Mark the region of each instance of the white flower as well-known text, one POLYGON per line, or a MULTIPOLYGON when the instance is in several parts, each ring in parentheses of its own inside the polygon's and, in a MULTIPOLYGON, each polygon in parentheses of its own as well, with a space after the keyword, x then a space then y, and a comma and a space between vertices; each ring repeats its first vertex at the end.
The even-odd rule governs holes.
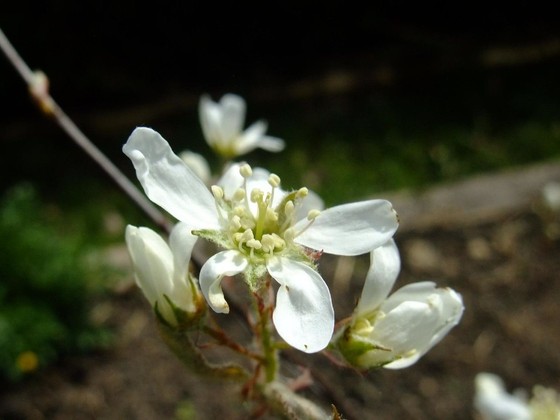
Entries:
POLYGON ((187 150, 185 150, 178 155, 200 179, 207 185, 211 182, 212 176, 211 170, 207 160, 201 155, 197 153, 187 150))
POLYGON ((186 317, 193 316, 200 311, 200 300, 197 289, 188 271, 188 267, 193 246, 198 237, 191 235, 189 227, 179 222, 174 228, 170 236, 170 242, 169 246, 157 233, 146 227, 127 226, 125 238, 134 268, 136 282, 150 303, 167 322, 171 325, 177 326, 178 322, 176 309, 186 312, 186 317))
POLYGON ((247 165, 232 165, 218 184, 209 190, 204 184, 172 151, 168 143, 156 132, 147 128, 137 128, 129 138, 123 149, 133 162, 138 177, 148 197, 178 219, 188 225, 194 234, 216 242, 226 249, 213 256, 203 265, 199 277, 202 291, 212 309, 220 313, 227 313, 229 309, 221 288, 222 277, 243 273, 246 281, 253 290, 258 290, 267 273, 279 283, 276 306, 273 315, 273 321, 280 336, 294 347, 307 352, 315 352, 324 348, 330 340, 334 325, 334 315, 329 290, 316 269, 308 248, 340 255, 356 255, 368 252, 386 242, 394 233, 398 226, 397 217, 389 201, 373 200, 343 205, 320 211, 321 201, 305 188, 288 193, 279 188, 280 178, 262 169, 253 170, 247 165))
POLYGON ((421 282, 407 285, 388 297, 400 270, 400 259, 397 247, 392 239, 371 252, 371 265, 367 275, 361 297, 349 325, 337 338, 337 345, 349 362, 360 368, 372 368, 382 366, 386 368, 397 369, 410 366, 436 344, 459 322, 464 309, 461 296, 449 288, 436 288, 434 282, 421 282))
POLYGON ((242 132, 245 118, 246 104, 242 97, 232 94, 226 94, 221 98, 219 103, 212 101, 208 95, 202 96, 199 105, 199 115, 204 136, 208 144, 218 153, 225 157, 230 158, 244 154, 258 148, 273 152, 278 152, 284 149, 284 141, 278 138, 265 135, 267 124, 263 121, 258 121, 242 132))
POLYGON ((475 406, 485 420, 528 420, 532 418, 531 411, 528 403, 520 396, 507 393, 502 379, 496 375, 488 373, 478 373, 475 379, 475 406))

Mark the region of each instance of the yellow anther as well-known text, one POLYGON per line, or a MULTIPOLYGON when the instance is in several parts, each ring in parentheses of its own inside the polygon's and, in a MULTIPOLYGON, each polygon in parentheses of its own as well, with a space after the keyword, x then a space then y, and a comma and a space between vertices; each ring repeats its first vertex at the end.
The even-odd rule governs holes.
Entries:
POLYGON ((296 194, 296 198, 300 199, 305 197, 307 196, 309 191, 308 190, 306 187, 303 187, 299 189, 296 194))
POLYGON ((251 177, 252 173, 252 169, 250 165, 248 164, 244 164, 240 167, 239 171, 240 175, 245 179, 251 177))
POLYGON ((234 193, 232 198, 234 202, 235 201, 238 202, 242 201, 245 197, 245 190, 241 188, 238 188, 234 193))
POLYGON ((251 239, 246 242, 246 246, 253 249, 257 249, 257 250, 262 248, 262 243, 259 241, 255 239, 251 239))
POLYGON ((294 202, 290 200, 291 201, 286 202, 285 206, 284 207, 284 212, 287 217, 288 218, 289 218, 293 215, 295 208, 294 202))
POLYGON ((274 250, 275 246, 275 242, 273 236, 269 234, 264 234, 261 240, 263 252, 270 252, 274 250))
POLYGON ((319 210, 315 209, 308 211, 307 219, 310 221, 311 221, 315 220, 316 216, 317 218, 321 212, 319 210))
POLYGON ((254 239, 254 235, 252 230, 250 229, 246 229, 243 233, 241 237, 241 241, 239 242, 247 242, 254 239))
POLYGON ((268 179, 268 183, 273 187, 279 187, 281 181, 279 176, 275 174, 270 174, 269 178, 268 179))
POLYGON ((212 193, 215 198, 219 200, 221 200, 224 196, 224 192, 222 188, 216 185, 212 185, 211 188, 212 193))
POLYGON ((239 216, 237 215, 235 215, 231 218, 230 223, 230 227, 231 231, 238 231, 241 227, 241 220, 239 216))

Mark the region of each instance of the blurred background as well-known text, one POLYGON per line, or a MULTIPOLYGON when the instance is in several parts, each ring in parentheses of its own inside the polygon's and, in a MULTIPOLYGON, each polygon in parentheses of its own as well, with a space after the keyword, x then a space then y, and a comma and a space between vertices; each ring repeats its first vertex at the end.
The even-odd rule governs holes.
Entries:
MULTIPOLYGON (((279 154, 255 151, 246 158, 279 174, 287 188, 305 185, 321 193, 328 205, 399 190, 424 191, 443 183, 532 164, 557 162, 560 154, 560 31, 555 13, 524 8, 465 10, 439 6, 420 11, 398 8, 339 6, 330 10, 300 10, 287 5, 267 4, 268 9, 247 11, 218 6, 210 10, 196 4, 173 2, 147 6, 134 2, 19 2, 1 6, 0 26, 30 67, 44 71, 50 79, 52 96, 92 140, 133 180, 133 168, 120 149, 135 126, 144 125, 158 130, 177 152, 187 148, 211 157, 200 130, 197 109, 200 94, 209 93, 215 101, 228 91, 243 96, 248 102, 247 124, 261 118, 269 122, 269 134, 286 140, 286 150, 279 154)), ((1 248, 0 361, 7 390, 17 383, 20 399, 9 393, 10 400, 41 410, 31 389, 42 390, 49 379, 32 375, 45 367, 84 352, 115 351, 114 329, 131 320, 114 307, 137 307, 129 293, 130 274, 122 237, 125 224, 151 225, 93 162, 53 123, 40 114, 28 96, 26 86, 4 56, 0 60, 0 138, 1 248), (36 331, 54 331, 42 338, 36 331)), ((456 249, 455 266, 405 266, 405 281, 420 280, 419 275, 445 280, 477 305, 478 279, 519 254, 519 248, 504 248, 496 223, 468 233, 463 225, 449 227, 455 246, 449 249, 443 231, 403 233, 399 240, 405 250, 434 240, 446 253, 456 249), (483 238, 490 246, 490 255, 478 247, 476 276, 459 269, 470 240, 483 238)), ((525 232, 538 243, 539 256, 532 255, 505 275, 509 279, 533 275, 557 280, 549 269, 533 273, 528 261, 557 255, 558 244, 545 238, 532 215, 510 228, 510 242, 520 241, 525 232)), ((478 359, 466 366, 449 361, 452 372, 470 372, 446 389, 458 397, 433 415, 454 413, 469 419, 471 389, 465 387, 475 371, 493 366, 478 359)), ((433 406, 442 385, 422 370, 409 396, 400 412, 420 418, 415 404, 433 406)), ((161 413, 169 413, 181 398, 197 398, 180 387, 190 380, 184 378, 165 405, 149 390, 161 413)), ((65 383, 90 384, 89 369, 74 361, 65 383)), ((384 399, 383 389, 411 385, 392 382, 398 373, 375 379, 377 408, 384 399)), ((486 318, 470 318, 464 352, 478 337, 486 318)), ((510 374, 517 385, 529 388, 539 377, 510 374)), ((524 289, 509 297, 514 306, 531 295, 524 289)), ((560 364, 547 362, 540 367, 552 378, 560 364)), ((26 412, 14 402, 3 414, 26 412)), ((369 407, 365 398, 352 393, 353 402, 369 407)), ((497 282, 496 300, 509 285, 497 282)), ((107 363, 111 356, 103 352, 92 358, 107 363)), ((440 365, 425 363, 425 371, 432 374, 440 365)), ((150 322, 148 305, 137 304, 150 322)), ((114 407, 105 395, 101 406, 114 407)), ((488 303, 488 318, 496 305, 488 303)), ((513 343, 523 343, 523 333, 513 343)), ((481 346, 489 347, 487 336, 481 346)))

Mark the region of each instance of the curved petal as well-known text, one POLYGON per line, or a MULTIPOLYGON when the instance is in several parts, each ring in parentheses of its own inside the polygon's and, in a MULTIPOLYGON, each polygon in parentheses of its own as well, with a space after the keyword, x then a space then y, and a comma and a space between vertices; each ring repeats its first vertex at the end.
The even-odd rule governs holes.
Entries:
POLYGON ((247 260, 240 252, 233 250, 227 250, 214 255, 203 265, 199 275, 199 281, 202 292, 208 303, 213 310, 218 313, 229 313, 229 306, 225 300, 221 286, 221 281, 224 276, 232 276, 244 271, 248 264, 247 260))
POLYGON ((216 146, 216 143, 220 141, 220 134, 219 129, 221 118, 221 112, 217 103, 213 102, 208 95, 203 95, 200 100, 199 105, 199 116, 203 134, 208 144, 212 147, 216 146))
POLYGON ((240 96, 233 94, 225 94, 220 100, 219 104, 221 111, 221 119, 219 127, 222 139, 226 144, 236 140, 237 136, 241 133, 245 119, 246 105, 245 100, 240 96))
MULTIPOLYGON (((166 242, 155 232, 148 228, 128 225, 125 234, 125 238, 129 252, 134 268, 136 283, 152 306, 164 295, 171 296, 173 288, 172 286, 173 268, 173 256, 166 242)), ((160 310, 166 319, 175 319, 167 305, 162 305, 160 310)))
POLYGON ((195 174, 202 180, 205 185, 209 184, 212 178, 211 170, 207 160, 200 154, 187 150, 185 150, 179 154, 179 156, 195 174))
POLYGON ((449 288, 445 288, 441 289, 437 289, 442 300, 442 307, 439 324, 438 328, 434 334, 430 343, 430 348, 439 343, 450 330, 460 322, 464 311, 464 305, 460 294, 449 288))
POLYGON ((259 142, 258 147, 264 150, 271 152, 278 152, 282 151, 285 147, 285 142, 281 139, 276 137, 270 136, 263 136, 259 142))
POLYGON ((392 349, 391 353, 393 357, 399 357, 399 359, 384 366, 386 368, 397 369, 407 367, 413 364, 430 348, 429 344, 437 325, 439 317, 438 310, 433 306, 426 303, 413 301, 403 303, 394 309, 376 323, 374 327, 374 340, 383 346, 392 349))
MULTIPOLYGON (((390 239, 398 228, 398 219, 396 213, 393 209, 391 203, 385 200, 371 200, 337 206, 322 211, 312 224, 295 239, 297 243, 316 250, 320 250, 331 254, 352 256, 367 253, 382 245, 390 239)), ((294 225, 296 232, 301 231, 310 223, 307 219, 302 219, 294 225)))
POLYGON ((273 321, 279 335, 290 345, 302 351, 309 353, 317 352, 325 348, 331 339, 334 327, 334 312, 329 289, 319 273, 307 265, 285 258, 269 258, 267 268, 269 273, 280 285, 277 295, 276 307, 273 313, 273 321))
POLYGON ((398 249, 392 238, 383 245, 377 248, 371 252, 371 263, 358 304, 355 310, 356 316, 361 316, 361 315, 374 310, 385 300, 392 288, 398 276, 400 269, 400 257, 398 249))
POLYGON ((235 146, 236 154, 240 155, 245 154, 251 151, 260 146, 261 141, 267 129, 267 123, 261 120, 252 124, 236 139, 235 146))
POLYGON ((205 185, 171 149, 168 143, 156 131, 143 127, 135 129, 124 146, 123 151, 133 162, 137 176, 147 195, 153 202, 161 206, 180 221, 190 222, 192 228, 216 229, 220 227, 213 196, 205 185))
POLYGON ((425 334, 428 341, 422 340, 423 345, 416 344, 415 349, 416 351, 413 357, 400 359, 384 367, 396 369, 406 367, 412 364, 443 339, 443 338, 461 319, 464 308, 461 296, 450 288, 437 288, 434 282, 420 282, 407 285, 397 291, 393 294, 382 304, 381 309, 383 312, 392 313, 399 308, 414 303, 419 303, 427 305, 431 312, 430 316, 437 316, 436 323, 432 325, 432 331, 425 334))
POLYGON ((502 379, 496 375, 482 372, 476 375, 475 380, 475 394, 474 405, 486 419, 504 419, 527 420, 532 418, 530 407, 528 403, 517 396, 507 393, 502 379))
POLYGON ((194 246, 197 241, 198 237, 191 234, 191 228, 189 224, 183 223, 178 223, 173 229, 170 235, 169 242, 170 248, 173 255, 175 268, 175 276, 184 279, 188 270, 192 252, 194 246))

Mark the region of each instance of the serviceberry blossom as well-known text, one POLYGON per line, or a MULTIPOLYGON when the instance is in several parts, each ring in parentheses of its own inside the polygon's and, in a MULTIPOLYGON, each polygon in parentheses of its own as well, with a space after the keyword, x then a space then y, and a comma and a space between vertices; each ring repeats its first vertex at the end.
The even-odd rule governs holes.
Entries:
POLYGON ((131 135, 123 149, 134 165, 139 179, 148 197, 190 228, 192 234, 213 241, 224 249, 208 259, 201 269, 199 277, 201 290, 212 309, 219 313, 229 313, 229 308, 221 287, 223 277, 243 273, 245 281, 253 291, 260 290, 269 274, 279 284, 273 321, 280 336, 292 346, 306 352, 320 351, 329 343, 334 325, 334 315, 329 289, 315 267, 315 251, 343 255, 357 255, 369 252, 384 243, 392 237, 398 226, 397 216, 389 202, 382 200, 372 200, 337 206, 323 211, 321 200, 305 188, 290 192, 282 191, 278 176, 260 168, 252 169, 248 164, 232 164, 220 181, 209 190, 204 184, 172 150, 167 142, 156 132, 148 128, 137 128, 131 135))
POLYGON ((507 392, 503 381, 499 376, 489 373, 484 372, 476 375, 475 382, 475 406, 485 420, 531 420, 532 416, 528 402, 525 396, 521 395, 512 395, 507 392))
POLYGON ((199 115, 204 137, 209 145, 219 154, 228 159, 247 153, 257 148, 263 149, 272 152, 278 152, 284 149, 285 144, 283 140, 275 137, 265 135, 267 124, 261 120, 254 123, 243 132, 246 109, 246 103, 242 97, 232 94, 226 94, 217 102, 212 101, 210 97, 206 95, 202 96, 199 103, 199 115))
POLYGON ((125 238, 134 269, 136 282, 152 306, 169 325, 176 326, 182 321, 187 320, 202 313, 204 300, 201 300, 200 293, 195 283, 196 281, 188 271, 188 267, 193 247, 198 237, 192 235, 187 225, 179 223, 172 230, 168 245, 162 237, 149 228, 128 225, 126 229, 125 238))
POLYGON ((464 309, 461 296, 450 288, 437 288, 433 282, 422 282, 406 285, 389 296, 400 270, 400 256, 395 243, 392 239, 371 252, 371 265, 367 274, 361 297, 348 325, 338 334, 335 342, 340 351, 351 364, 360 368, 384 367, 394 369, 404 368, 413 364, 444 337, 459 321, 464 309))
POLYGON ((515 390, 512 394, 508 393, 502 379, 497 375, 485 372, 481 372, 476 375, 475 380, 475 390, 474 405, 484 420, 556 420, 560 419, 560 396, 556 390, 552 388, 548 388, 541 385, 534 385, 531 398, 529 399, 526 391, 522 389, 515 390))

